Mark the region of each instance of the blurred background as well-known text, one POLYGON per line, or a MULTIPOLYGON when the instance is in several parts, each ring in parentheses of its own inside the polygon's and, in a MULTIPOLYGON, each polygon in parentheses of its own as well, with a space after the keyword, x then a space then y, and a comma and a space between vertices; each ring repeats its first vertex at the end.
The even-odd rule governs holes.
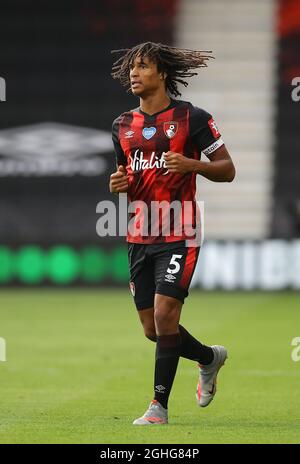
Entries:
POLYGON ((189 87, 183 90, 181 98, 205 109, 213 115, 237 168, 237 175, 233 184, 217 184, 198 178, 198 198, 205 201, 205 240, 192 285, 207 289, 300 289, 300 283, 300 28, 300 0, 294 0, 133 0, 126 2, 119 0, 77 1, 55 4, 48 1, 2 0, 0 20, 0 74, 2 85, 0 100, 0 286, 76 286, 99 287, 128 285, 127 249, 124 237, 99 237, 96 232, 98 202, 105 199, 116 201, 109 193, 108 182, 115 165, 110 133, 112 121, 123 111, 138 106, 138 101, 110 77, 113 60, 111 50, 129 47, 149 40, 191 49, 212 50, 216 59, 191 80, 189 87))

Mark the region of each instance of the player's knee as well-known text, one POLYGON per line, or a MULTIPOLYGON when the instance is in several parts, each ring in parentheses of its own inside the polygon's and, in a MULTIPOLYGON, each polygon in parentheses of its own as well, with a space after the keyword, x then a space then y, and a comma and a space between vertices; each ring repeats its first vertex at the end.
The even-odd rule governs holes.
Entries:
POLYGON ((160 305, 162 306, 158 306, 155 310, 154 317, 156 326, 160 327, 160 326, 168 324, 173 323, 177 320, 178 314, 177 309, 171 305, 160 305))

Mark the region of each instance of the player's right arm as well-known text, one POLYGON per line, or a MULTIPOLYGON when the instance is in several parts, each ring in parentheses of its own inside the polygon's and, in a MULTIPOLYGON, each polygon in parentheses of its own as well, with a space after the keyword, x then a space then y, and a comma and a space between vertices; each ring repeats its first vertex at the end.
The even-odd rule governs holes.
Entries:
POLYGON ((109 187, 111 193, 126 193, 128 190, 129 184, 128 186, 128 181, 125 168, 123 165, 119 165, 117 171, 112 174, 111 174, 110 178, 109 187))
POLYGON ((109 188, 111 193, 126 193, 128 190, 128 180, 126 171, 126 167, 127 161, 119 141, 119 123, 120 117, 113 121, 112 128, 112 139, 116 156, 116 161, 117 169, 110 177, 109 188))

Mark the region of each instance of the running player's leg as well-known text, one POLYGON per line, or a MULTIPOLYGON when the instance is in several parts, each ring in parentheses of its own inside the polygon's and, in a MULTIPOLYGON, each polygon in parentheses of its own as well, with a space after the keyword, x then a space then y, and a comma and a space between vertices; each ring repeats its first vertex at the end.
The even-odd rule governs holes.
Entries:
MULTIPOLYGON (((171 254, 167 251, 166 259, 160 252, 161 257, 160 261, 163 265, 156 271, 158 283, 158 292, 172 294, 178 297, 183 302, 188 293, 189 285, 198 259, 199 249, 185 248, 179 248, 177 258, 173 250, 171 254), (174 290, 172 287, 176 286, 176 279, 171 282, 170 275, 166 274, 170 262, 173 258, 173 270, 177 270, 176 261, 179 263, 179 257, 182 253, 186 255, 183 263, 179 264, 182 270, 178 269, 177 282, 181 288, 174 290)), ((213 359, 213 350, 196 339, 179 323, 179 330, 181 337, 181 345, 180 356, 197 362, 203 365, 207 365, 211 363, 213 359)), ((140 309, 138 312, 144 331, 146 337, 153 342, 157 342, 154 315, 154 308, 140 309)), ((157 312, 157 317, 160 315, 157 312)), ((177 326, 174 330, 177 331, 177 326)))
POLYGON ((154 316, 157 338, 155 362, 154 385, 154 400, 159 402, 166 410, 168 406, 168 401, 177 369, 181 347, 181 339, 179 329, 179 324, 182 302, 176 298, 159 294, 155 294, 154 316))
POLYGON ((148 248, 154 259, 155 265, 156 291, 154 308, 140 309, 139 315, 145 334, 150 340, 157 341, 156 352, 154 399, 167 409, 168 400, 176 372, 179 356, 183 356, 196 361, 209 364, 213 357, 211 348, 203 345, 191 336, 179 323, 182 304, 188 293, 188 288, 196 263, 199 250, 185 247, 185 242, 173 244, 164 244, 160 246, 156 245, 148 248))
POLYGON ((144 415, 134 421, 134 425, 141 425, 164 424, 168 424, 168 413, 167 409, 168 399, 176 372, 179 358, 180 336, 178 330, 178 326, 181 308, 182 303, 174 298, 156 294, 154 304, 154 310, 151 308, 139 312, 140 318, 143 325, 145 334, 151 339, 157 340, 156 347, 156 352, 154 382, 154 398, 144 415), (153 326, 153 319, 156 324, 153 326), (155 332, 155 337, 152 338, 155 332))
MULTIPOLYGON (((130 287, 140 319, 144 328, 145 335, 152 340, 156 340, 156 335, 154 321, 154 299, 155 291, 154 268, 153 264, 147 255, 147 248, 143 245, 130 243, 128 246, 128 253, 130 273, 130 287)), ((134 425, 165 424, 168 423, 167 412, 157 401, 152 401, 148 409, 144 415, 133 422, 134 425)))
POLYGON ((154 246, 150 249, 156 253, 155 268, 156 290, 154 308, 149 308, 141 311, 139 315, 146 335, 151 340, 155 341, 154 334, 154 327, 156 336, 156 355, 154 383, 154 398, 145 414, 134 421, 134 425, 166 424, 168 420, 167 405, 178 364, 179 356, 209 364, 213 358, 213 350, 197 341, 179 324, 181 309, 188 292, 189 285, 196 265, 199 249, 187 248, 182 244, 163 245, 162 247, 154 246))
POLYGON ((155 297, 155 313, 153 308, 149 308, 138 312, 142 324, 144 329, 145 336, 153 342, 157 342, 156 347, 155 380, 155 390, 154 399, 151 403, 147 412, 148 418, 144 416, 134 422, 139 425, 145 425, 149 419, 153 421, 153 416, 160 422, 151 422, 154 423, 162 423, 163 418, 167 423, 167 405, 169 396, 176 371, 179 357, 178 353, 175 353, 176 357, 172 356, 174 351, 173 342, 181 342, 178 339, 178 326, 181 308, 182 303, 174 298, 156 294, 155 297), (165 355, 170 355, 174 362, 165 359, 165 355), (171 334, 176 333, 175 337, 171 334))
MULTIPOLYGON (((200 247, 186 247, 184 241, 171 244, 166 244, 159 253, 156 265, 155 273, 156 281, 156 293, 161 295, 168 296, 175 298, 183 304, 189 293, 189 287, 197 263, 200 247)), ((181 343, 180 356, 195 361, 204 365, 212 363, 213 358, 213 352, 211 348, 202 344, 191 335, 180 323, 178 327, 181 338, 181 343)))
POLYGON ((200 406, 207 406, 213 398, 216 391, 216 380, 219 369, 224 363, 227 356, 226 348, 217 345, 212 347, 204 345, 193 337, 184 327, 179 324, 181 306, 175 304, 172 300, 183 303, 188 294, 189 285, 197 262, 199 251, 198 247, 187 247, 178 243, 176 248, 172 246, 167 246, 158 253, 159 257, 156 261, 156 268, 155 272, 156 280, 155 310, 154 315, 157 337, 157 358, 166 358, 167 360, 158 362, 155 378, 155 385, 159 384, 159 379, 169 377, 166 382, 169 390, 158 392, 155 397, 166 407, 171 388, 176 372, 175 366, 177 353, 181 356, 199 362, 200 376, 197 388, 197 401, 200 406), (169 371, 168 367, 168 358, 172 358, 169 362, 169 371), (159 372, 164 372, 163 376, 159 372))
POLYGON ((175 377, 181 350, 181 338, 179 330, 179 323, 182 305, 184 300, 185 293, 176 282, 178 279, 178 273, 182 274, 179 261, 186 254, 185 243, 180 241, 179 243, 154 245, 150 251, 153 257, 155 265, 155 275, 156 291, 154 305, 154 318, 157 337, 155 366, 154 381, 154 400, 158 402, 167 411, 169 397, 175 377))

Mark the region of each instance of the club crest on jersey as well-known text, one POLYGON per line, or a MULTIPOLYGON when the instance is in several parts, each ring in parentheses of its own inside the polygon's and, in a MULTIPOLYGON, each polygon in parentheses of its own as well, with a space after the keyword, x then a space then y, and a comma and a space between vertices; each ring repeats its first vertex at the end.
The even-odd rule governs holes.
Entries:
POLYGON ((135 287, 134 282, 131 281, 129 284, 130 290, 132 294, 132 296, 135 296, 135 287))
POLYGON ((166 136, 170 139, 174 137, 176 134, 178 130, 178 123, 176 122, 165 122, 164 125, 164 132, 166 136))
POLYGON ((155 134, 157 129, 154 127, 150 127, 148 128, 144 128, 142 132, 143 137, 148 140, 152 138, 155 134))

